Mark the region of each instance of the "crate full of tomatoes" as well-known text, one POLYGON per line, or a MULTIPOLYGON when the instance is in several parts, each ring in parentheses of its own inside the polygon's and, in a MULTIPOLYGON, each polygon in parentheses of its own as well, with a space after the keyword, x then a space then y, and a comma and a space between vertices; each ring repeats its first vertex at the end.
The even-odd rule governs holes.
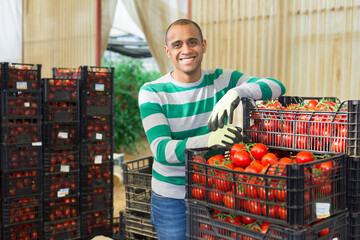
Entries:
POLYGON ((269 148, 261 142, 251 144, 234 144, 230 150, 224 151, 205 149, 186 149, 186 185, 188 201, 210 207, 268 221, 286 226, 302 226, 345 211, 346 189, 345 183, 346 179, 346 157, 345 153, 334 155, 317 155, 307 151, 283 151, 269 148))
POLYGON ((231 213, 217 209, 210 209, 200 205, 189 203, 187 201, 187 239, 226 239, 259 240, 269 239, 273 240, 292 239, 302 240, 335 239, 347 239, 346 212, 341 213, 326 219, 319 220, 311 224, 298 228, 277 225, 270 221, 266 221, 241 215, 231 213))
POLYGON ((275 100, 255 101, 251 99, 243 99, 244 119, 244 134, 253 142, 260 142, 273 147, 284 149, 304 149, 309 151, 326 153, 341 152, 356 156, 360 154, 360 132, 359 128, 360 110, 360 105, 358 100, 350 100, 341 102, 338 98, 309 98, 284 96, 275 100))
POLYGON ((41 75, 41 65, 13 63, 3 62, 5 63, 0 63, 1 71, 1 89, 3 90, 29 92, 35 92, 39 91, 40 87, 41 75))
POLYGON ((56 122, 60 123, 67 122, 79 122, 80 117, 80 113, 79 80, 70 79, 43 79, 44 87, 43 91, 44 99, 44 122, 50 122, 54 123, 56 122))

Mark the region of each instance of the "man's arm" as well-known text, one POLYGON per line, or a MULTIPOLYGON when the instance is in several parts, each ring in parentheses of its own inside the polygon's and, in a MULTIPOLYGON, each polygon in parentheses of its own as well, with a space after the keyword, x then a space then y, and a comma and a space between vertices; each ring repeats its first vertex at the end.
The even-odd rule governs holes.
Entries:
POLYGON ((226 93, 219 101, 215 106, 209 118, 208 122, 208 126, 210 130, 214 131, 219 128, 222 128, 225 124, 226 118, 228 118, 229 123, 232 123, 234 110, 236 109, 239 103, 241 98, 252 98, 256 100, 260 100, 271 99, 277 98, 284 94, 285 94, 286 90, 283 84, 277 80, 270 78, 260 78, 254 77, 234 71, 231 76, 229 87, 232 88, 226 92, 226 93))

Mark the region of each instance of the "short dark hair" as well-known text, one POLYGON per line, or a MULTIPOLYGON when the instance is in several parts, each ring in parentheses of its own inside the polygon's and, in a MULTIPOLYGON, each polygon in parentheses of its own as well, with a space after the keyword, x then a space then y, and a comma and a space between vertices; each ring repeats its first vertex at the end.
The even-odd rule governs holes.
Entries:
POLYGON ((191 24, 196 25, 194 26, 198 29, 200 37, 201 42, 203 41, 203 37, 201 29, 198 24, 191 20, 187 19, 179 19, 175 21, 171 24, 170 24, 165 33, 165 43, 167 46, 167 37, 169 29, 174 25, 186 25, 191 24))

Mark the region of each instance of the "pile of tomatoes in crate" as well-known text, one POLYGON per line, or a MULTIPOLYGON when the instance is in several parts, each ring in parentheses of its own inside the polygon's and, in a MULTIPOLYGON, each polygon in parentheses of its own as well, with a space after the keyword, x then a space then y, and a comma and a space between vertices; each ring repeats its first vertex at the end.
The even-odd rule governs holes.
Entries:
POLYGON ((313 99, 290 104, 285 106, 277 100, 269 100, 256 103, 256 106, 248 108, 250 113, 249 117, 252 121, 248 131, 252 142, 260 142, 274 146, 298 149, 306 149, 318 151, 333 152, 346 152, 346 140, 348 131, 347 124, 347 104, 331 99, 322 99, 313 99))

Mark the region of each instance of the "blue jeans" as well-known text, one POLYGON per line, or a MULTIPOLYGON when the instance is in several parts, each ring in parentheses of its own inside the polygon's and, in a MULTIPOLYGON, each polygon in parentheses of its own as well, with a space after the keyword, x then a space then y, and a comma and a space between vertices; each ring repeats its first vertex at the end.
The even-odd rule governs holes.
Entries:
POLYGON ((157 235, 158 240, 182 240, 186 239, 186 208, 184 199, 176 199, 164 197, 155 193, 152 190, 151 195, 151 224, 155 227, 157 235))

